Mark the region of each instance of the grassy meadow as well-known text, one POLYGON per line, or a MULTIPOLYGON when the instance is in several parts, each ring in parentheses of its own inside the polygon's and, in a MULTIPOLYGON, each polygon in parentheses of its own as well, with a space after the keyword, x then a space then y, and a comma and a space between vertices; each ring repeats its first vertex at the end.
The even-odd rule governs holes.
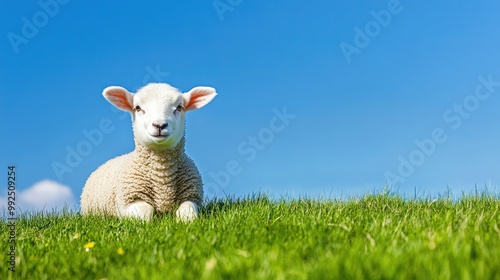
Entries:
POLYGON ((38 214, 25 214, 16 221, 15 272, 9 271, 9 228, 6 222, 0 223, 0 242, 2 250, 0 257, 0 279, 500 279, 500 198, 486 195, 469 196, 453 201, 449 199, 404 199, 396 195, 379 194, 343 200, 318 200, 314 199, 274 200, 262 195, 239 199, 213 200, 206 203, 199 219, 189 224, 180 223, 172 216, 155 217, 153 221, 146 223, 133 220, 120 220, 115 218, 85 217, 72 213, 56 215, 38 214))

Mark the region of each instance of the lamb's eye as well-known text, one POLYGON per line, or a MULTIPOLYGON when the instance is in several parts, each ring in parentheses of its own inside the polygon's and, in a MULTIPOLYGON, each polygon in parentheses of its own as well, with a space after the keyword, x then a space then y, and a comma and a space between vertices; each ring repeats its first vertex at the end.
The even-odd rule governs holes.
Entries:
POLYGON ((140 106, 138 105, 133 109, 137 112, 138 112, 142 110, 140 106))
POLYGON ((182 105, 178 105, 176 108, 176 111, 180 112, 180 110, 181 112, 183 108, 182 105))

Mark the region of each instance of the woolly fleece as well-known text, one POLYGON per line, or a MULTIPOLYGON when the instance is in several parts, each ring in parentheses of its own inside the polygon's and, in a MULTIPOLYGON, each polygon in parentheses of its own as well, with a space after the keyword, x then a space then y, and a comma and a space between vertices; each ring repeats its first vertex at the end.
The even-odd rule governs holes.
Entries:
POLYGON ((108 161, 91 174, 86 183, 81 196, 81 214, 93 213, 120 216, 119 211, 125 211, 126 206, 136 201, 144 201, 153 206, 157 215, 167 212, 173 212, 180 203, 189 200, 199 205, 203 196, 202 183, 201 177, 195 164, 184 152, 184 137, 174 150, 161 151, 148 149, 136 140, 136 149, 128 154, 117 157, 108 161))

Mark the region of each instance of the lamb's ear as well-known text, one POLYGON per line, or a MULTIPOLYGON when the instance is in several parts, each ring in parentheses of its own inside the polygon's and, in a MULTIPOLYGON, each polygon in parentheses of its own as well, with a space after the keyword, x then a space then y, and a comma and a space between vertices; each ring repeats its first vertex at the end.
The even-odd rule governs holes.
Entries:
POLYGON ((118 108, 122 110, 132 112, 133 110, 133 95, 124 88, 123 87, 115 86, 111 86, 104 89, 103 93, 102 93, 105 99, 118 108))
POLYGON ((198 109, 204 106, 210 102, 217 94, 214 88, 210 87, 203 87, 199 86, 201 87, 196 87, 192 89, 188 92, 183 94, 184 103, 184 107, 185 111, 194 110, 198 109))

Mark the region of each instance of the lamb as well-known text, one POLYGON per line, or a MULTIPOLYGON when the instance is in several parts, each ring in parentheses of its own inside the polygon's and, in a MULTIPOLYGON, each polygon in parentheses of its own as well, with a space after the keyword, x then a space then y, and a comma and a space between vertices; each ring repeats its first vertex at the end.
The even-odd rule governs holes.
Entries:
POLYGON ((109 160, 92 173, 87 180, 81 195, 81 215, 94 214, 104 214, 121 217, 131 217, 149 221, 154 214, 172 213, 178 205, 176 216, 183 221, 192 221, 198 217, 198 207, 203 197, 202 182, 200 173, 194 163, 184 152, 185 140, 185 112, 198 109, 209 103, 217 94, 214 88, 208 87, 196 87, 183 94, 177 89, 165 83, 151 83, 138 90, 136 94, 131 93, 122 87, 114 86, 108 87, 102 92, 105 99, 118 108, 131 113, 135 146, 135 150, 127 154, 109 160))

